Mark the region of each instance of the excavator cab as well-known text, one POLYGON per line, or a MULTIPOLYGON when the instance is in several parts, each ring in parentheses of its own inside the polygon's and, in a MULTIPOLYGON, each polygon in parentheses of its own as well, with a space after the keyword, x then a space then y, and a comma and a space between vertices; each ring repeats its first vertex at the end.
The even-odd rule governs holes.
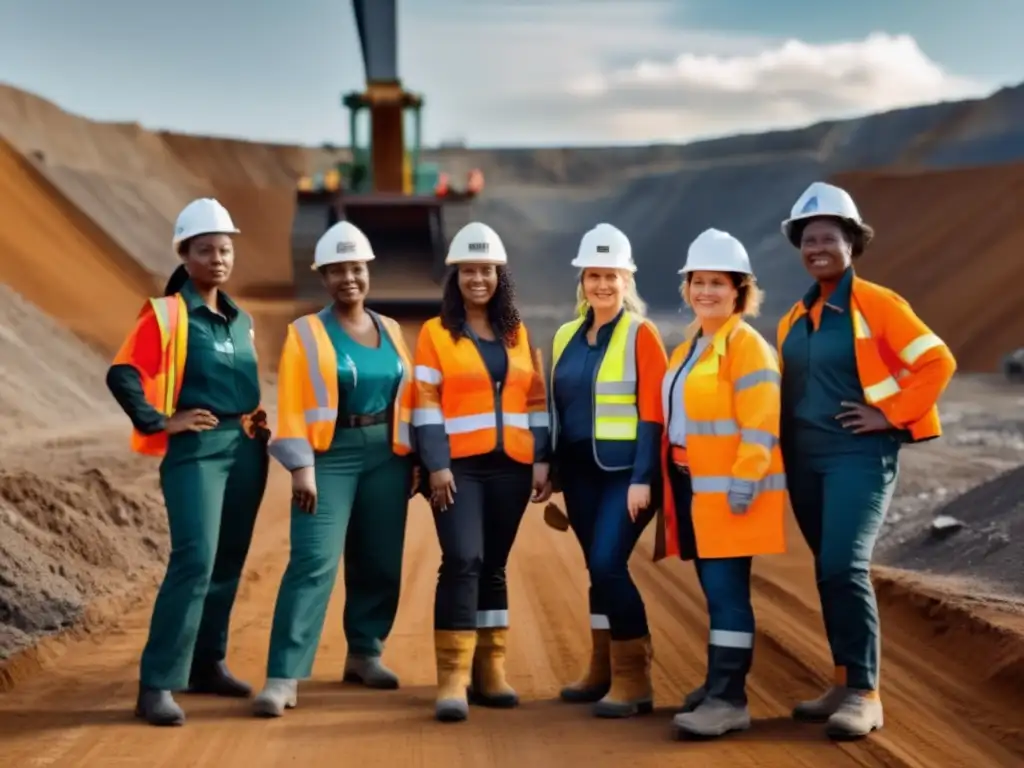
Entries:
POLYGON ((292 237, 292 251, 298 299, 323 300, 323 290, 317 275, 310 271, 316 241, 325 230, 343 218, 360 228, 367 235, 376 256, 370 272, 370 306, 391 314, 433 314, 439 310, 446 249, 452 233, 469 220, 468 203, 483 189, 483 174, 475 170, 469 174, 465 188, 457 191, 437 165, 422 160, 422 95, 404 90, 396 72, 396 45, 395 0, 353 0, 367 74, 366 90, 346 94, 341 101, 348 111, 350 139, 349 158, 325 172, 299 179, 292 237))

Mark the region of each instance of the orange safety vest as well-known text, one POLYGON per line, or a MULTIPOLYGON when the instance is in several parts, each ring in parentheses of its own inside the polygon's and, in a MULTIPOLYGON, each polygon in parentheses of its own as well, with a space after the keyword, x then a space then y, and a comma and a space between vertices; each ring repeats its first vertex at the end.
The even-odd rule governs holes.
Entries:
POLYGON ((509 457, 521 463, 532 463, 534 459, 534 439, 530 429, 548 427, 549 419, 546 403, 546 389, 538 353, 531 350, 525 325, 520 324, 515 345, 508 350, 508 373, 504 382, 493 382, 474 341, 464 335, 456 342, 442 325, 439 317, 425 322, 419 336, 415 357, 415 408, 413 412, 413 426, 443 425, 448 436, 451 459, 484 454, 496 449, 498 442, 498 399, 495 392, 499 392, 503 449, 509 457))
MULTIPOLYGON (((278 367, 278 421, 275 436, 269 446, 269 453, 289 471, 314 465, 314 454, 329 450, 334 437, 340 399, 337 354, 318 312, 301 317, 289 324, 278 367)), ((370 312, 377 325, 388 336, 399 355, 403 370, 392 414, 391 436, 393 451, 396 455, 410 455, 413 450, 411 427, 412 399, 412 363, 399 324, 391 318, 370 312)))
MULTIPOLYGON (((683 402, 671 404, 678 409, 685 408, 687 431, 685 456, 693 491, 690 513, 696 541, 696 553, 680 553, 678 513, 669 480, 669 464, 673 459, 673 448, 669 443, 667 425, 662 443, 663 502, 654 559, 670 556, 725 558, 784 553, 785 545, 786 481, 779 439, 781 402, 780 375, 775 353, 760 334, 735 314, 712 338, 684 381, 683 402), (745 514, 733 514, 726 498, 733 479, 754 483, 754 497, 745 514)), ((666 376, 674 378, 695 342, 695 338, 674 349, 666 376)))
MULTIPOLYGON (((139 373, 146 401, 166 417, 173 415, 181 389, 187 353, 188 333, 188 314, 184 299, 178 294, 166 297, 150 298, 142 308, 133 331, 124 342, 113 361, 114 365, 132 365, 139 373)), ((131 450, 145 455, 162 456, 166 453, 168 435, 164 432, 146 436, 133 428, 131 439, 131 450)))
MULTIPOLYGON (((854 330, 856 366, 866 402, 880 410, 895 427, 908 430, 914 442, 937 438, 942 433, 937 402, 956 370, 955 359, 947 346, 914 312, 907 301, 894 291, 853 275, 850 301, 854 330)), ((779 323, 777 347, 781 353, 786 337, 796 322, 809 312, 803 301, 798 301, 779 323)))

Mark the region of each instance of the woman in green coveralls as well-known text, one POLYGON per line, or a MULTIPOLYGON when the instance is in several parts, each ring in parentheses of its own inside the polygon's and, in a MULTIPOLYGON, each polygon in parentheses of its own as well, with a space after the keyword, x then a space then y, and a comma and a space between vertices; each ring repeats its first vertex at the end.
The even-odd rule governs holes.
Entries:
POLYGON ((182 725, 186 716, 171 694, 177 690, 235 697, 248 697, 251 687, 233 677, 225 665, 229 619, 265 486, 268 466, 265 414, 260 410, 260 388, 251 319, 220 288, 230 277, 235 259, 231 235, 237 232, 227 211, 214 199, 198 199, 189 204, 178 217, 172 243, 183 262, 169 282, 164 295, 180 294, 187 312, 187 360, 173 414, 168 417, 145 397, 145 382, 160 374, 160 333, 152 312, 144 313, 108 372, 107 385, 140 436, 166 435, 166 451, 160 467, 160 479, 168 514, 171 548, 166 574, 155 601, 148 640, 142 655, 136 715, 155 725, 182 725))
MULTIPOLYGON (((380 689, 395 689, 400 684, 397 676, 380 661, 384 643, 392 628, 398 607, 407 511, 414 472, 413 458, 394 453, 391 430, 396 398, 408 355, 396 324, 364 308, 370 280, 367 262, 375 258, 369 242, 360 229, 342 220, 326 232, 316 245, 314 264, 334 302, 316 315, 337 355, 337 382, 320 382, 338 387, 338 411, 330 449, 314 454, 307 440, 280 431, 269 451, 292 473, 291 554, 277 599, 270 641, 266 686, 254 700, 255 715, 274 718, 297 704, 297 682, 311 674, 340 560, 343 556, 346 601, 343 620, 348 649, 342 680, 380 689)), ((307 340, 312 343, 314 334, 307 330, 300 367, 307 366, 307 340)), ((281 369, 297 364, 286 349, 282 354, 281 369)), ((282 389, 280 410, 299 406, 284 401, 293 396, 282 389)))

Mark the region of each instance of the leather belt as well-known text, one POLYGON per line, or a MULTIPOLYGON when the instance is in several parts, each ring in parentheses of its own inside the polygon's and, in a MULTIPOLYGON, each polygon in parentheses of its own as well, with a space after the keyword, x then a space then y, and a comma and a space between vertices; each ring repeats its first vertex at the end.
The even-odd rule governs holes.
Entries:
POLYGON ((373 414, 347 414, 339 416, 337 423, 341 428, 359 428, 388 423, 389 419, 389 415, 387 411, 383 411, 373 414))

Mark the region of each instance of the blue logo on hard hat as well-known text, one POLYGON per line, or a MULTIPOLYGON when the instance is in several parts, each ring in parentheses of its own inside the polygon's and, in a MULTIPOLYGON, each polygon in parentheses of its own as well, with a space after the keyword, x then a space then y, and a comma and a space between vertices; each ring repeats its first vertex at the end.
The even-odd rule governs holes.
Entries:
POLYGON ((802 214, 814 212, 818 211, 818 197, 815 195, 810 198, 805 204, 802 209, 800 213, 802 214))

